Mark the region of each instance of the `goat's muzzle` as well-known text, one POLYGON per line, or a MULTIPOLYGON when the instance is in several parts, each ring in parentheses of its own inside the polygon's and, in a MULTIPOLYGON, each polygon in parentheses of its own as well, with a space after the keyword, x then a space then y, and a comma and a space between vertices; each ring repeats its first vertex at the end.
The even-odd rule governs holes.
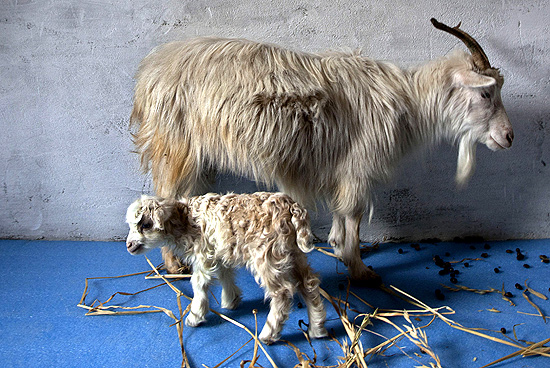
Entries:
POLYGON ((492 140, 496 143, 495 149, 507 149, 511 147, 513 142, 514 137, 514 133, 512 127, 506 127, 497 131, 493 131, 490 135, 492 140))
POLYGON ((143 244, 138 241, 134 240, 130 241, 127 241, 126 243, 127 249, 129 253, 134 255, 139 254, 143 246, 143 244))

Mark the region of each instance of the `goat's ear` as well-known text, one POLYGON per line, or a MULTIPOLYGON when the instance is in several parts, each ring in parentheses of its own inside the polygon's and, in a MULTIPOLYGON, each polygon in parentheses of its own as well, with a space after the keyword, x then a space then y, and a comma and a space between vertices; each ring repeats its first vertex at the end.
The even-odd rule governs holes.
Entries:
POLYGON ((128 207, 126 214, 126 221, 129 225, 136 224, 140 221, 143 215, 143 213, 141 207, 141 200, 139 199, 135 201, 128 207))
POLYGON ((455 72, 454 77, 454 82, 459 85, 464 87, 475 88, 486 88, 492 86, 496 84, 496 79, 492 77, 480 74, 474 71, 470 70, 463 70, 455 72))
POLYGON ((153 204, 153 208, 151 212, 151 215, 153 222, 154 227, 158 230, 164 230, 167 219, 168 221, 172 215, 174 209, 175 201, 169 200, 168 199, 162 200, 158 200, 156 199, 153 204))

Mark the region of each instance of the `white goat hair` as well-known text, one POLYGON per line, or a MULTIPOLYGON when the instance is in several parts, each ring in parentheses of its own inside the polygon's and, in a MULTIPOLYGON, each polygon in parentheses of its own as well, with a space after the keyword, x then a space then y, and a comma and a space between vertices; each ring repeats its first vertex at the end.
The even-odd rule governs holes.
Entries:
MULTIPOLYGON (((209 173, 218 170, 246 176, 269 185, 274 184, 306 207, 321 198, 333 213, 333 225, 329 235, 329 242, 348 267, 352 279, 378 280, 378 276, 361 261, 359 250, 359 225, 374 186, 388 180, 402 157, 417 148, 446 140, 459 143, 457 182, 464 185, 474 171, 476 143, 480 142, 493 150, 511 147, 513 132, 499 95, 504 80, 498 70, 479 62, 480 55, 458 51, 410 70, 404 70, 391 63, 372 60, 358 54, 332 53, 322 55, 291 51, 277 46, 238 39, 200 38, 186 41, 169 43, 156 48, 140 63, 130 124, 138 128, 134 137, 144 170, 150 169, 157 194, 166 198, 202 192, 208 183, 209 173)), ((173 273, 175 266, 168 252, 164 257, 168 268, 173 273)), ((455 27, 451 31, 464 32, 455 27)))
POLYGON ((174 254, 192 265, 192 275, 191 279, 194 295, 186 325, 196 326, 205 320, 205 315, 208 310, 208 288, 214 276, 218 277, 222 286, 221 306, 230 310, 237 307, 241 299, 241 292, 234 282, 234 267, 245 266, 252 271, 257 281, 265 290, 265 297, 271 299, 269 315, 259 337, 264 343, 271 343, 278 340, 284 323, 288 318, 293 296, 297 289, 306 302, 309 320, 308 334, 312 338, 319 338, 328 335, 324 325, 326 315, 319 289, 320 281, 311 268, 304 253, 313 250, 308 212, 283 193, 256 193, 243 195, 229 194, 224 196, 213 194, 177 200, 143 196, 132 204, 127 210, 127 220, 130 230, 127 240, 127 249, 132 254, 140 254, 150 249, 163 246, 169 248, 174 254))

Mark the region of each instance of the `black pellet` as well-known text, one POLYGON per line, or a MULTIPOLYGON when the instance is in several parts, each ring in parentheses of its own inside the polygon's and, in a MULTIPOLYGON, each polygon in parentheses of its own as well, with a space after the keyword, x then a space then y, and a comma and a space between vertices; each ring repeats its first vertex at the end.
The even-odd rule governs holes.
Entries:
POLYGON ((507 331, 504 327, 500 329, 501 333, 506 334, 507 331))
POLYGON ((516 250, 516 253, 521 253, 521 252, 520 248, 516 248, 515 252, 516 250))
POLYGON ((449 257, 450 255, 449 251, 448 253, 447 251, 445 254, 446 257, 449 257))
POLYGON ((488 249, 487 250, 491 248, 489 244, 486 243, 484 246, 484 249, 488 249))
POLYGON ((300 302, 297 303, 297 308, 302 309, 303 308, 303 304, 300 302))
POLYGON ((443 269, 439 271, 439 275, 446 275, 450 273, 450 271, 446 269, 443 269))
POLYGON ((519 253, 518 255, 517 253, 516 259, 520 261, 523 260, 524 260, 525 256, 523 254, 519 253))
POLYGON ((450 282, 454 284, 455 284, 459 281, 454 277, 451 277, 450 282))
POLYGON ((526 268, 530 268, 530 265, 528 264, 523 264, 523 267, 526 268))
POLYGON ((513 254, 513 251, 509 249, 507 249, 506 252, 507 253, 511 254, 512 252, 513 254))
POLYGON ((401 254, 403 254, 403 249, 399 248, 401 249, 398 249, 398 253, 401 254))
POLYGON ((546 258, 547 259, 543 259, 542 262, 547 264, 550 263, 550 259, 546 258))
POLYGON ((481 257, 486 258, 490 257, 489 256, 487 253, 483 253, 482 252, 481 257))
POLYGON ((514 296, 513 295, 511 292, 506 292, 505 291, 504 296, 509 298, 514 296))
POLYGON ((465 262, 464 265, 465 267, 469 267, 469 263, 467 262, 465 262))
POLYGON ((501 272, 500 271, 498 268, 494 268, 494 272, 497 273, 501 272))
POLYGON ((444 262, 439 255, 434 255, 432 259, 433 259, 434 263, 439 266, 441 266, 445 263, 444 262))
POLYGON ((442 293, 440 289, 436 289, 435 291, 435 295, 438 300, 444 300, 445 298, 445 297, 442 293))
POLYGON ((522 284, 521 286, 519 283, 516 283, 515 286, 515 288, 519 290, 523 290, 522 284))

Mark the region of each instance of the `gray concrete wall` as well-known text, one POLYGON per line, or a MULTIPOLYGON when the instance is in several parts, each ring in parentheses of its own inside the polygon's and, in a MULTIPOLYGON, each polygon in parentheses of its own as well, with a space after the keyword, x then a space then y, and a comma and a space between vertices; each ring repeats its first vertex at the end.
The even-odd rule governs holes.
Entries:
MULTIPOLYGON (((133 154, 128 122, 132 101, 133 77, 138 63, 154 46, 168 41, 206 35, 249 38, 309 51, 362 48, 363 54, 409 66, 445 54, 459 45, 459 41, 431 27, 430 16, 452 25, 461 20, 464 28, 479 40, 494 65, 499 67, 506 78, 503 99, 515 129, 516 139, 511 151, 494 153, 479 147, 477 171, 467 189, 457 192, 453 182, 457 151, 451 145, 442 145, 404 161, 393 183, 377 189, 374 216, 371 224, 362 226, 362 240, 384 239, 411 240, 433 237, 448 239, 458 236, 476 235, 492 239, 515 238, 542 238, 550 236, 550 140, 545 136, 550 133, 549 1, 511 1, 467 0, 455 2, 377 0, 259 1, 255 0, 165 1, 128 0, 114 1, 57 1, 5 0, 0 3, 0 214, 0 238, 84 239, 107 240, 125 237, 124 211, 128 204, 141 193, 151 191, 150 179, 139 172, 137 155, 133 154)), ((223 178, 216 190, 254 190, 254 184, 234 178, 223 178)), ((330 226, 330 216, 321 211, 314 216, 314 232, 325 240, 330 226)))

